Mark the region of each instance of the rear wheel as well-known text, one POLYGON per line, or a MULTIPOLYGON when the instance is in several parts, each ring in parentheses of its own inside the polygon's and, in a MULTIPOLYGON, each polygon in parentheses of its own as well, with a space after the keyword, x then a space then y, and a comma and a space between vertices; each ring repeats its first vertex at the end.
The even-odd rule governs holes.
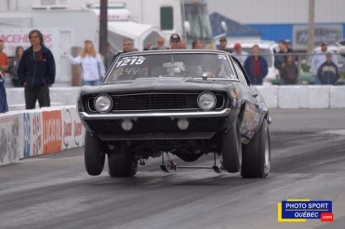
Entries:
POLYGON ((270 168, 271 151, 270 144, 269 127, 266 119, 265 118, 262 124, 258 131, 250 141, 248 144, 243 146, 242 165, 241 174, 243 178, 261 178, 265 177, 269 174, 270 168))
POLYGON ((102 150, 102 143, 98 136, 92 134, 86 131, 85 136, 84 157, 85 167, 88 174, 93 176, 97 176, 101 174, 103 170, 105 161, 105 155, 102 150))
POLYGON ((239 129, 239 124, 237 120, 236 120, 227 132, 223 134, 221 142, 221 150, 223 162, 223 165, 224 169, 230 173, 234 173, 239 171, 241 167, 242 151, 241 141, 239 129))
POLYGON ((138 168, 138 161, 135 157, 133 153, 129 152, 124 152, 126 153, 118 154, 108 154, 108 158, 109 174, 112 177, 130 177, 134 176, 137 172, 138 168))

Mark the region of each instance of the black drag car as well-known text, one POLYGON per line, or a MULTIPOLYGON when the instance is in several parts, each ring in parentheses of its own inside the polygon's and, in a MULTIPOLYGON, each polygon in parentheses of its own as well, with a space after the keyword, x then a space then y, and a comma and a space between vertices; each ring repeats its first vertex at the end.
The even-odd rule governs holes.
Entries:
POLYGON ((178 168, 211 168, 216 172, 226 171, 230 173, 241 172, 241 176, 245 178, 259 178, 266 177, 270 170, 270 159, 271 155, 269 130, 270 118, 264 99, 260 93, 255 87, 251 86, 246 74, 238 61, 227 52, 215 50, 158 50, 154 51, 136 52, 122 54, 116 59, 107 73, 102 85, 98 87, 82 87, 78 101, 78 109, 81 120, 86 129, 85 142, 85 165, 87 173, 96 177, 102 173, 105 162, 105 156, 108 156, 109 175, 113 177, 127 177, 134 176, 137 172, 139 164, 144 165, 146 160, 151 157, 162 157, 161 169, 166 172, 174 171, 178 168), (214 154, 214 163, 208 167, 179 166, 171 159, 170 155, 174 155, 187 162, 192 162, 207 154, 214 154), (217 163, 217 157, 221 157, 221 162, 217 163))

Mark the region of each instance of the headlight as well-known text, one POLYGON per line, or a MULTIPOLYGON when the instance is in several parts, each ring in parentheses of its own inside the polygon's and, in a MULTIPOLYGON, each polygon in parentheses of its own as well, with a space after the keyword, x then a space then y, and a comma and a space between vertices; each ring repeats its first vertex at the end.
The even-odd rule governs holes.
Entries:
POLYGON ((203 110, 207 111, 211 110, 215 107, 217 102, 216 97, 213 93, 209 92, 202 92, 198 97, 197 102, 199 107, 203 110))
POLYGON ((112 99, 107 95, 99 95, 99 97, 98 95, 94 101, 94 106, 97 111, 101 113, 105 113, 112 109, 113 104, 112 99))

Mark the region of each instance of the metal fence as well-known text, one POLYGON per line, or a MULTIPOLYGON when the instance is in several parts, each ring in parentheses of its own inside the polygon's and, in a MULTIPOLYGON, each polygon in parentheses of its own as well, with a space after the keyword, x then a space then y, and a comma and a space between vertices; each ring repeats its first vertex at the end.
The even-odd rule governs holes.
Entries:
POLYGON ((327 59, 326 54, 316 54, 312 55, 303 53, 271 54, 264 53, 266 54, 260 54, 261 58, 255 59, 251 54, 245 55, 237 55, 236 57, 240 60, 250 79, 253 84, 257 84, 289 85, 345 85, 345 54, 340 54, 334 53, 327 59), (262 80, 258 79, 262 76, 262 80))

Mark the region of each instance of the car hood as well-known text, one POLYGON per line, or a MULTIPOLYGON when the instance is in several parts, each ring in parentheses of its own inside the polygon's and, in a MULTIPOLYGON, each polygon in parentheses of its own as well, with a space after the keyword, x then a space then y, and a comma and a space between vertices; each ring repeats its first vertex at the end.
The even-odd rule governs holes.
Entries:
POLYGON ((108 84, 101 85, 100 87, 90 87, 86 86, 82 87, 82 91, 95 92, 101 93, 118 92, 148 91, 167 91, 171 90, 178 91, 198 91, 205 90, 224 91, 228 91, 229 87, 238 81, 226 80, 210 80, 205 81, 201 79, 185 78, 168 77, 150 78, 141 78, 131 81, 125 81, 108 84))

